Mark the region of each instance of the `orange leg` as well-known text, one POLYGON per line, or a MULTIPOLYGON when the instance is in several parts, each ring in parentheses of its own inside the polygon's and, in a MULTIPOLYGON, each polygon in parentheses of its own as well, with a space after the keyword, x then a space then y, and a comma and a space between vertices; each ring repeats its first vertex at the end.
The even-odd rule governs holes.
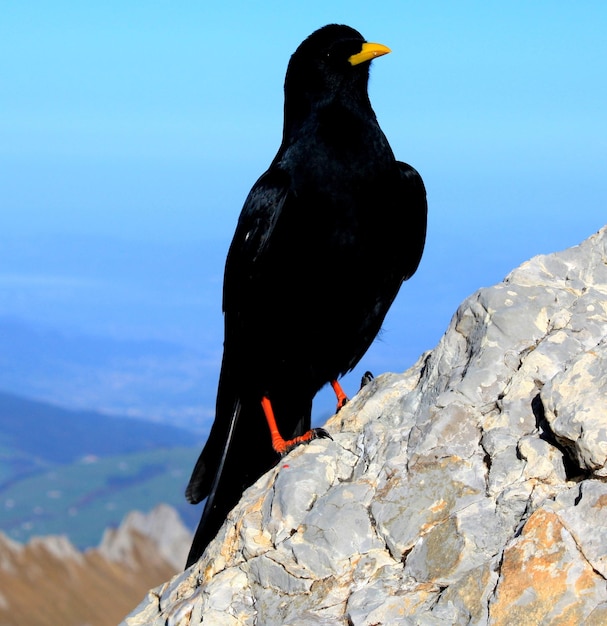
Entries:
POLYGON ((273 448, 278 454, 283 455, 290 451, 294 447, 301 443, 306 443, 316 438, 323 437, 332 438, 324 429, 320 428, 312 429, 300 436, 290 440, 285 440, 281 435, 278 429, 271 402, 268 397, 264 396, 261 402, 264 413, 269 427, 273 448))
POLYGON ((331 385, 333 389, 337 399, 337 412, 348 402, 348 398, 340 385, 337 380, 331 381, 331 385))

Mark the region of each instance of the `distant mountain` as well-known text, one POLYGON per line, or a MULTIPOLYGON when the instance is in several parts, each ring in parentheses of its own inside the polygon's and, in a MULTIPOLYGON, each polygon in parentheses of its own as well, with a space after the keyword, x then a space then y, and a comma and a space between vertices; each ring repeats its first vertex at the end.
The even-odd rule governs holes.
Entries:
POLYGON ((86 624, 93 626, 114 626, 139 603, 149 589, 158 585, 183 568, 192 535, 183 525, 174 509, 162 505, 145 515, 137 511, 129 513, 118 528, 106 531, 98 547, 81 552, 66 538, 61 536, 36 537, 26 544, 14 542, 0 532, 0 623, 24 626, 46 626, 86 624))
POLYGON ((35 535, 64 534, 80 549, 97 544, 105 528, 116 525, 133 507, 146 511, 163 501, 177 508, 185 522, 193 526, 200 512, 186 502, 183 493, 190 473, 203 442, 202 436, 176 427, 122 417, 109 416, 89 411, 74 411, 0 392, 0 529, 14 540, 25 541, 35 535))
POLYGON ((26 399, 0 391, 0 447, 43 462, 65 464, 74 462, 87 456, 112 456, 162 448, 194 445, 199 438, 190 432, 173 426, 128 418, 111 416, 91 411, 76 411, 68 410, 42 402, 26 399))

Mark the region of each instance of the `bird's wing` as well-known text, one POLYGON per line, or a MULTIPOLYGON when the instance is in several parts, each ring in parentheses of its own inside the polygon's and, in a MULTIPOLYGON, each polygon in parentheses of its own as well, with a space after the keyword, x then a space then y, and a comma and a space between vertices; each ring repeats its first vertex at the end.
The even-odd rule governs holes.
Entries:
POLYGON ((401 183, 404 188, 404 196, 408 200, 407 213, 407 245, 403 246, 403 251, 405 252, 403 281, 409 279, 416 271, 421 260, 425 243, 427 223, 427 207, 426 190, 422 178, 414 168, 404 162, 397 162, 401 176, 401 183))
POLYGON ((239 298, 246 283, 255 273, 256 266, 262 257, 290 193, 290 177, 285 171, 273 166, 259 178, 251 190, 244 204, 227 257, 224 280, 223 307, 224 312, 229 313, 238 309, 239 298))

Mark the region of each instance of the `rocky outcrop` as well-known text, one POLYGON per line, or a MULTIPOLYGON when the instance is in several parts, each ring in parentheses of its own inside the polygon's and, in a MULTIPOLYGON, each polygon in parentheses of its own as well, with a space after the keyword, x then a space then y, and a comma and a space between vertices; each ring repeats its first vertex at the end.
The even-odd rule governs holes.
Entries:
POLYGON ((192 535, 183 525, 174 509, 161 505, 147 515, 137 512, 130 513, 118 528, 106 531, 100 547, 81 553, 63 536, 53 536, 34 538, 26 544, 17 543, 0 533, 0 624, 8 626, 79 626, 86 624, 93 626, 114 626, 148 589, 172 576, 183 567, 192 535))
POLYGON ((118 528, 106 530, 98 550, 99 554, 108 561, 125 565, 133 570, 169 566, 176 571, 182 570, 189 549, 192 537, 189 530, 183 525, 176 510, 166 505, 159 505, 148 514, 137 511, 130 512, 118 528))
POLYGON ((367 385, 327 426, 334 441, 320 440, 295 450, 247 491, 198 564, 152 592, 123 624, 221 625, 404 624, 606 624, 607 614, 607 227, 577 247, 559 253, 535 258, 513 271, 501 284, 478 291, 461 305, 439 345, 404 374, 384 374, 367 385))

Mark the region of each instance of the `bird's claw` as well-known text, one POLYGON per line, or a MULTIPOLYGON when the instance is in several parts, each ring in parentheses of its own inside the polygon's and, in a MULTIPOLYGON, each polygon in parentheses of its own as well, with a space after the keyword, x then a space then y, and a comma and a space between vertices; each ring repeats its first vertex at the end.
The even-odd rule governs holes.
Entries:
POLYGON ((284 446, 280 449, 274 448, 279 453, 281 458, 283 458, 299 445, 306 444, 315 439, 327 438, 332 440, 331 435, 323 428, 314 428, 305 433, 304 435, 288 441, 283 442, 284 446))
POLYGON ((311 430, 313 434, 311 438, 311 439, 328 438, 328 439, 333 440, 331 436, 328 431, 327 431, 323 428, 315 428, 311 430))
POLYGON ((361 389, 368 384, 374 379, 374 375, 369 371, 366 371, 361 378, 360 386, 360 390, 361 389))
POLYGON ((345 396, 339 400, 337 404, 336 411, 337 414, 349 401, 349 398, 345 396))

